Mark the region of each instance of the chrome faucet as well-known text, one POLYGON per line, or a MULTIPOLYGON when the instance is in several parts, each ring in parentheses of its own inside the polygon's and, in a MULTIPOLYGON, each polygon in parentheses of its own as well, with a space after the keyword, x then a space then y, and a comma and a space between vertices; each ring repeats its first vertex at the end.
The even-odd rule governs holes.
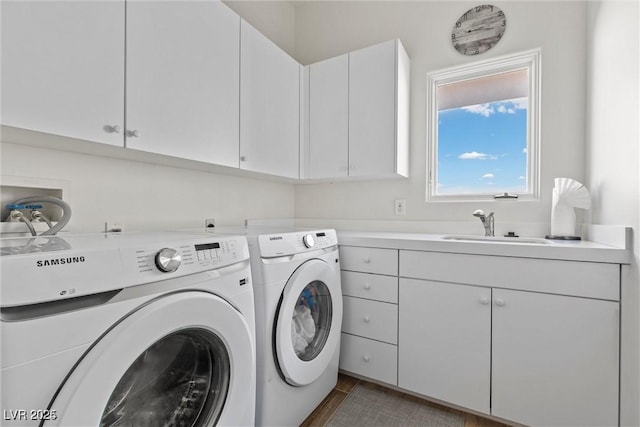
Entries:
POLYGON ((473 216, 478 217, 481 221, 485 230, 485 236, 494 236, 494 211, 485 216, 484 210, 477 210, 473 212, 473 216))

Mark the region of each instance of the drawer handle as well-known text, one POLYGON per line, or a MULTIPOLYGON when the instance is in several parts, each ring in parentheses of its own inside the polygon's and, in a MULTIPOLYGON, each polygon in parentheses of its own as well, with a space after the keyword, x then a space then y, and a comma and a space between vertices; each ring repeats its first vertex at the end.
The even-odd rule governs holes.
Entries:
POLYGON ((498 306, 505 306, 506 304, 505 300, 504 300, 500 298, 496 298, 495 300, 495 304, 498 306))
POLYGON ((363 321, 366 323, 369 323, 370 321, 370 317, 367 315, 363 317, 363 321))
POLYGON ((480 302, 482 305, 486 305, 489 304, 490 301, 488 297, 482 297, 481 299, 480 297, 480 302))
POLYGON ((365 258, 363 261, 364 263, 369 264, 371 263, 371 258, 365 258))
POLYGON ((369 283, 365 283, 363 287, 365 290, 369 290, 371 289, 371 285, 369 283))
POLYGON ((369 355, 367 354, 365 354, 362 359, 366 362, 368 363, 371 359, 369 355))

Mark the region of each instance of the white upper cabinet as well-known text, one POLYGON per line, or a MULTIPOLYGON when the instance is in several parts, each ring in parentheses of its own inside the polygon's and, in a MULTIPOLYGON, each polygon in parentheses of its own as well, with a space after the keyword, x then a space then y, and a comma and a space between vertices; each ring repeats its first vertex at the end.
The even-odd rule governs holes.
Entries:
POLYGON ((304 178, 317 179, 347 177, 381 177, 408 176, 409 118, 409 81, 410 61, 399 39, 386 42, 313 64, 309 66, 309 106, 308 113, 309 133, 306 152, 308 167, 304 178))
POLYGON ((342 177, 348 176, 349 132, 349 55, 347 54, 309 65, 309 144, 308 152, 309 160, 307 174, 307 178, 316 179, 342 177))
POLYGON ((1 5, 1 88, 2 124, 81 139, 122 146, 124 122, 124 24, 125 2, 121 0, 99 2, 89 1, 3 1, 1 5))
POLYGON ((223 4, 215 1, 152 2, 128 1, 127 5, 126 126, 126 147, 135 149, 233 167, 239 167, 239 105, 240 17, 223 4))
POLYGON ((393 40, 350 53, 349 76, 349 175, 354 176, 389 176, 396 175, 408 177, 409 87, 410 62, 407 54, 399 40, 393 40))
POLYGON ((242 21, 241 25, 240 110, 240 168, 253 171, 297 179, 299 175, 300 94, 300 81, 301 67, 294 59, 246 22, 242 21))

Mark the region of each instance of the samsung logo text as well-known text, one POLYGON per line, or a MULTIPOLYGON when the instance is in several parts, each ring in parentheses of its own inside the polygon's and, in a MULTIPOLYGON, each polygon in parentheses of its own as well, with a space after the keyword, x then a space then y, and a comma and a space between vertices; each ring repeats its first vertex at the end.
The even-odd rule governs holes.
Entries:
POLYGON ((48 266, 61 265, 77 263, 81 263, 85 262, 85 256, 80 256, 76 257, 58 258, 54 259, 40 260, 36 261, 37 267, 43 267, 48 266))

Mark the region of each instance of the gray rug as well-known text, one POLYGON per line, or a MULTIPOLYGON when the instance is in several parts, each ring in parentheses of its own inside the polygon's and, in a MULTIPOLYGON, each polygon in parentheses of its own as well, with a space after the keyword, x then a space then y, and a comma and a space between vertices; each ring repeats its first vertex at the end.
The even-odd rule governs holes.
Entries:
POLYGON ((393 391, 388 391, 370 386, 357 384, 330 420, 327 425, 333 427, 376 426, 429 426, 464 427, 465 420, 462 415, 443 411, 407 397, 406 398, 393 391))

